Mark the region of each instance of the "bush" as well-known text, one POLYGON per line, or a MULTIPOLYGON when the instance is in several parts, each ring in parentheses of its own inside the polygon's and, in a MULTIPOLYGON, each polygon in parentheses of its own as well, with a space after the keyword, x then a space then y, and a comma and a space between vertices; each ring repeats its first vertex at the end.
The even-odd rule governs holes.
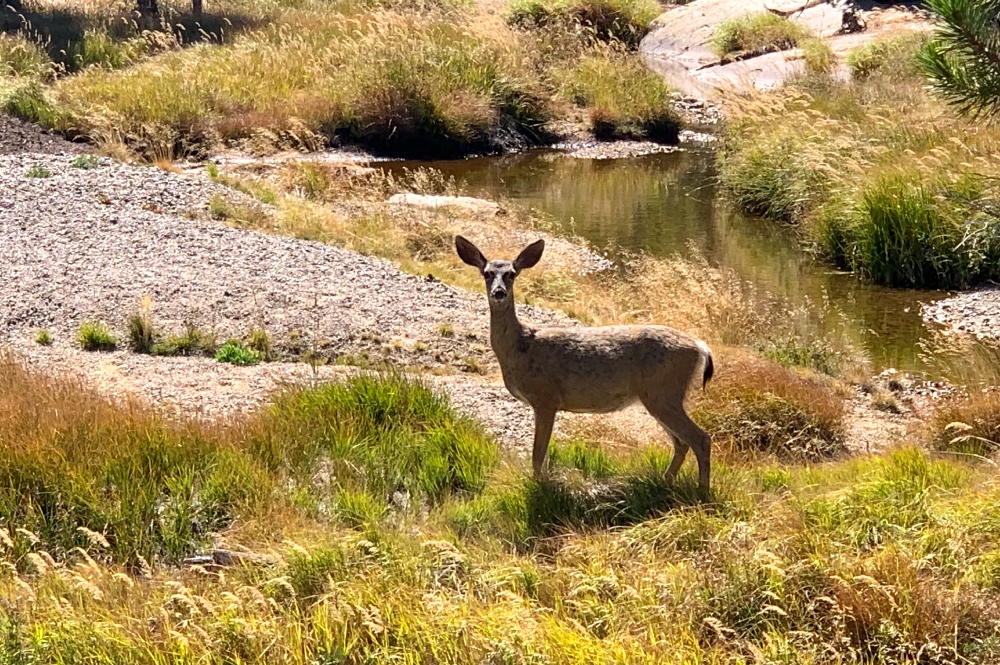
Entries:
POLYGON ((250 366, 258 364, 261 360, 260 354, 256 351, 245 346, 241 340, 231 339, 225 342, 217 351, 215 355, 215 359, 220 362, 241 366, 250 366))
POLYGON ((649 31, 649 26, 661 11, 656 4, 647 0, 515 0, 510 7, 509 22, 514 25, 532 28, 551 26, 560 22, 568 23, 584 30, 591 31, 596 39, 603 42, 618 42, 634 49, 649 31))
POLYGON ((792 460, 819 460, 839 454, 844 451, 843 400, 820 380, 803 376, 774 364, 751 359, 727 360, 727 371, 708 395, 697 403, 692 416, 712 435, 715 448, 731 450, 741 454, 762 453, 792 460))
POLYGON ((793 48, 808 36, 807 29, 788 19, 765 11, 765 13, 751 14, 724 22, 717 28, 712 40, 712 44, 718 55, 723 58, 727 56, 750 57, 773 51, 778 51, 793 48))
POLYGON ((847 56, 847 64, 854 79, 861 80, 879 77, 892 81, 919 78, 921 73, 918 55, 923 47, 928 43, 929 37, 926 33, 914 32, 873 41, 852 50, 847 56))
POLYGON ((601 55, 593 55, 582 58, 573 69, 562 73, 562 90, 576 105, 590 109, 591 127, 596 137, 602 139, 618 139, 629 138, 674 144, 678 142, 680 122, 672 106, 669 90, 660 77, 649 71, 637 56, 611 51, 601 55))
POLYGON ((77 339, 82 349, 86 351, 113 351, 117 346, 117 341, 106 324, 102 322, 89 321, 82 324, 78 331, 77 339))

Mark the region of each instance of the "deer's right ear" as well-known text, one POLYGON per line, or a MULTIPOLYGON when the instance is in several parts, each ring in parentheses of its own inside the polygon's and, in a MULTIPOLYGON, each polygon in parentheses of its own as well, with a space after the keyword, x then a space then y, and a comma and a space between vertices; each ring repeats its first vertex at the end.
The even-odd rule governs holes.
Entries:
POLYGON ((457 253, 464 263, 477 268, 483 273, 487 264, 487 260, 480 250, 470 241, 461 236, 456 236, 455 242, 457 253))

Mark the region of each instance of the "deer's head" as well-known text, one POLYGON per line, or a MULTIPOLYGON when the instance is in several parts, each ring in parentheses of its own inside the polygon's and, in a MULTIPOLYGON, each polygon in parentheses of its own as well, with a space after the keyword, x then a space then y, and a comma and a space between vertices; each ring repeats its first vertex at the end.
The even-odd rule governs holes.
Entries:
POLYGON ((544 240, 540 239, 525 247, 513 261, 501 260, 489 261, 473 243, 461 236, 456 236, 456 250, 463 262, 478 269, 485 280, 486 289, 490 303, 498 305, 512 301, 513 282, 522 270, 535 266, 541 258, 544 248, 544 240))

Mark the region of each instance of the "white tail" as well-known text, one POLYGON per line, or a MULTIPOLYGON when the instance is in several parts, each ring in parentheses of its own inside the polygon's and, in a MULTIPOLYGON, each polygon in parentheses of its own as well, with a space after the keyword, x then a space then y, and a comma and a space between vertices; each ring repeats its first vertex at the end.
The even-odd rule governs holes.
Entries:
POLYGON ((709 489, 711 437, 690 419, 683 406, 688 387, 700 375, 703 387, 715 372, 712 354, 706 343, 664 326, 629 326, 546 328, 534 329, 523 325, 516 316, 512 291, 517 274, 539 263, 545 245, 541 239, 525 248, 513 261, 487 260, 480 250, 462 236, 456 236, 456 249, 462 261, 479 269, 484 278, 491 312, 491 345, 501 366, 504 382, 511 394, 532 407, 535 417, 533 465, 536 478, 545 475, 547 451, 557 411, 608 413, 640 401, 673 439, 675 452, 666 476, 673 481, 690 447, 698 461, 700 486, 709 489))

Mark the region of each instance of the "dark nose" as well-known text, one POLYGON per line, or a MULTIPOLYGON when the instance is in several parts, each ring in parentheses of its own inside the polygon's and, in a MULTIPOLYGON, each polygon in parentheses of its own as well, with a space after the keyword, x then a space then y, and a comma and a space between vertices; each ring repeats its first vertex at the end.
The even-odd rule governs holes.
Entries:
POLYGON ((500 288, 492 290, 492 297, 496 300, 503 300, 507 294, 505 290, 500 288))

